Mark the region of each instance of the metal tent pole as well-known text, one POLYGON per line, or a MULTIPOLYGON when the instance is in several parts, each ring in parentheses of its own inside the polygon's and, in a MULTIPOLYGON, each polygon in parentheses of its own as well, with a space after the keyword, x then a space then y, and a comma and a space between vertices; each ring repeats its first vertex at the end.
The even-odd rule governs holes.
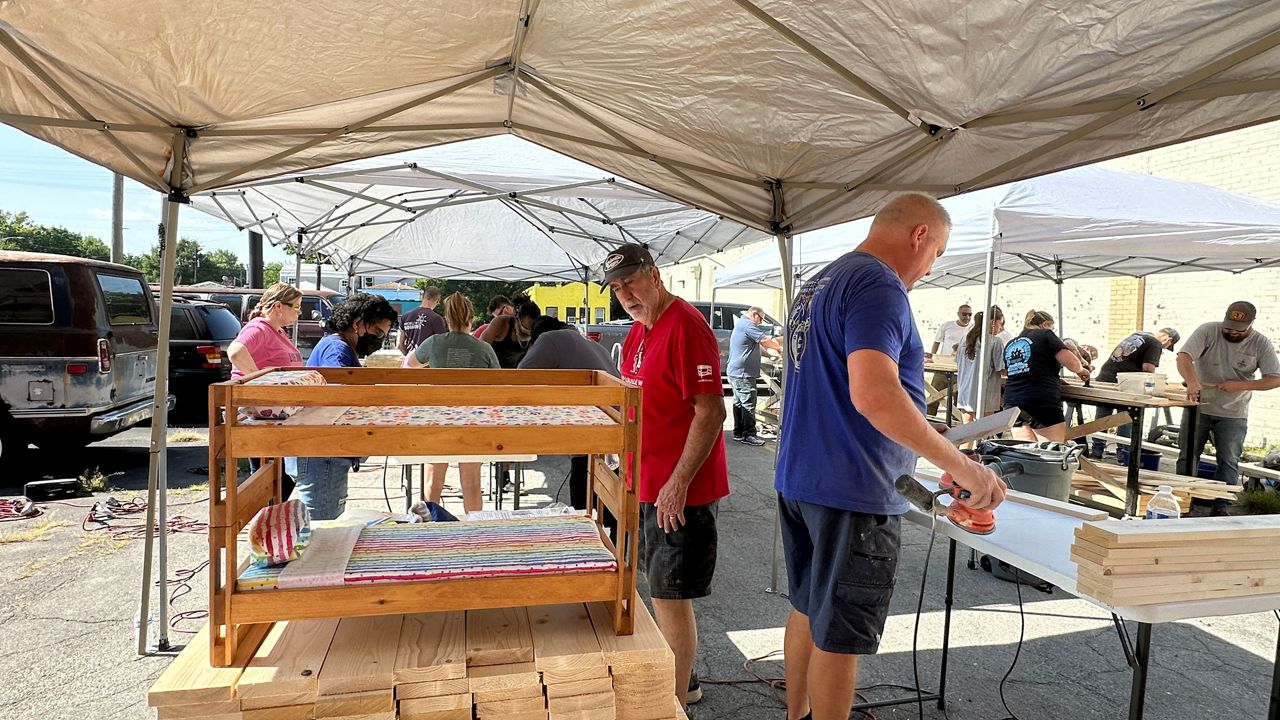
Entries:
MULTIPOLYGON (((302 253, 302 249, 304 238, 303 232, 300 229, 297 235, 297 244, 295 256, 295 286, 301 291, 302 253)), ((296 348, 298 342, 299 322, 295 321, 292 327, 292 341, 296 348)), ((354 291, 349 288, 348 292, 354 291)))
POLYGON ((987 252, 985 275, 985 293, 983 321, 984 327, 980 329, 980 342, 975 367, 980 369, 976 374, 977 392, 975 411, 978 418, 982 418, 989 408, 985 408, 986 381, 986 363, 989 351, 989 328, 991 320, 991 310, 994 299, 994 276, 995 250, 994 242, 987 252))
MULTIPOLYGON (((793 243, 790 236, 779 234, 775 236, 780 256, 782 273, 781 278, 783 295, 782 304, 784 329, 789 320, 789 314, 794 288, 792 269, 793 265, 793 243)), ((781 592, 779 585, 780 520, 775 509, 775 518, 773 534, 770 582, 765 592, 772 593, 781 592)), ((785 356, 787 351, 784 344, 783 371, 781 376, 780 389, 781 398, 778 403, 779 429, 779 436, 775 444, 775 469, 782 435, 781 427, 785 404, 787 377, 786 366, 787 360, 785 356)))
POLYGON ((1055 273, 1055 280, 1057 291, 1057 303, 1058 315, 1057 324, 1059 337, 1066 337, 1065 330, 1065 323, 1064 306, 1062 262, 1060 258, 1054 255, 1055 273))
MULTIPOLYGON (((167 445, 169 347, 174 280, 177 251, 179 204, 186 196, 171 194, 164 203, 163 244, 156 366, 149 451, 148 492, 144 549, 144 564, 138 626, 138 653, 146 654, 152 580, 152 549, 155 542, 155 533, 159 531, 159 623, 156 650, 168 651, 168 608, 165 596, 167 589, 167 445)), ((179 133, 174 140, 170 181, 174 194, 180 184, 186 156, 186 137, 179 133)))

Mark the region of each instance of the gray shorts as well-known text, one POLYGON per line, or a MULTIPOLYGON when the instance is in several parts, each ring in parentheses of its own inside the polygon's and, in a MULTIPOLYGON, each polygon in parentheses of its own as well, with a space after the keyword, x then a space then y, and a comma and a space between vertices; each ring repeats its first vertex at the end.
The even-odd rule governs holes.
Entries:
POLYGON ((640 539, 639 556, 640 570, 646 574, 652 598, 674 600, 701 598, 709 595, 716 564, 718 537, 716 523, 718 500, 705 505, 684 507, 685 523, 676 532, 667 533, 658 525, 656 507, 651 503, 640 503, 640 539))
POLYGON ((807 616, 814 645, 825 652, 848 654, 874 654, 878 649, 894 587, 900 544, 900 520, 898 516, 870 515, 787 499, 778 495, 783 542, 789 579, 790 602, 798 612, 807 616))

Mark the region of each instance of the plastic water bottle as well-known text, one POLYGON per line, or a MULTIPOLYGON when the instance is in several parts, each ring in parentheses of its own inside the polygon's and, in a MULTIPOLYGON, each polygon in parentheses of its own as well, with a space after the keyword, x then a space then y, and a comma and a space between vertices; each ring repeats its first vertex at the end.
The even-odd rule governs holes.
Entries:
POLYGON ((1155 380, 1152 378, 1146 378, 1143 385, 1144 393, 1149 396, 1155 396, 1155 380))
POLYGON ((1149 501, 1146 508, 1145 519, 1149 520, 1158 519, 1178 519, 1180 515, 1180 508, 1177 498, 1173 495, 1171 485, 1159 485, 1156 493, 1149 501))

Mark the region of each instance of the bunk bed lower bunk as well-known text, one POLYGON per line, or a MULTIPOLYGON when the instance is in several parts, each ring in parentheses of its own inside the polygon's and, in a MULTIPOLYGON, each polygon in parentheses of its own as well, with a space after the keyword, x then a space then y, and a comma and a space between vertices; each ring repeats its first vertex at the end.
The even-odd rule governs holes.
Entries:
POLYGON ((254 651, 274 621, 602 601, 609 603, 617 634, 631 633, 639 522, 637 497, 624 478, 638 473, 640 390, 603 373, 591 371, 538 371, 320 368, 312 370, 270 370, 210 387, 210 580, 211 664, 233 666, 254 651), (281 567, 263 568, 240 562, 239 535, 261 508, 279 501, 282 458, 388 455, 398 454, 591 455, 588 515, 513 521, 317 529, 303 557, 281 567), (238 482, 237 460, 262 457, 260 469, 238 482), (615 536, 604 529, 605 508, 619 520, 615 536), (623 460, 620 476, 602 458, 613 453, 623 460))

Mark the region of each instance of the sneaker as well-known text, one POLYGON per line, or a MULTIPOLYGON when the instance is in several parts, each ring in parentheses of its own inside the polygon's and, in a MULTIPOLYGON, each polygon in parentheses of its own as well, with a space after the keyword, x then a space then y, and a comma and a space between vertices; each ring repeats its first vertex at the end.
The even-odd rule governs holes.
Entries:
POLYGON ((743 440, 743 436, 736 433, 732 435, 732 439, 735 441, 740 442, 743 440))
POLYGON ((685 705, 692 705, 698 703, 702 698, 703 694, 699 684, 698 677, 695 672, 691 674, 685 700, 685 705))
POLYGON ((751 446, 763 446, 766 442, 754 434, 749 436, 745 436, 741 441, 745 444, 751 446))

